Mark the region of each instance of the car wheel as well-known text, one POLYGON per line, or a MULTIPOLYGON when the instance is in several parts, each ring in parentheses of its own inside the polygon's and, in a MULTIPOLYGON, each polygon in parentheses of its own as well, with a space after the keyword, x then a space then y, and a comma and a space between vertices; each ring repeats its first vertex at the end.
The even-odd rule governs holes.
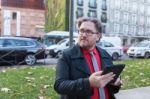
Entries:
POLYGON ((148 52, 146 52, 144 56, 145 60, 146 59, 150 57, 150 53, 148 52))
POLYGON ((118 60, 119 56, 117 53, 113 53, 112 56, 113 61, 114 60, 118 60))
POLYGON ((135 58, 133 56, 129 56, 129 58, 135 58))
POLYGON ((32 65, 36 63, 36 59, 34 54, 28 54, 25 58, 25 63, 28 65, 32 65))
POLYGON ((62 51, 59 51, 57 54, 57 58, 60 58, 62 55, 62 51))

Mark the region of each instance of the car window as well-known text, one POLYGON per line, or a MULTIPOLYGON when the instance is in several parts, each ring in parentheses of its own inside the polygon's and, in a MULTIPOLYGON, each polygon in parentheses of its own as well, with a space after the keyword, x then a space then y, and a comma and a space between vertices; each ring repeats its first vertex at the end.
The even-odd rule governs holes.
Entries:
POLYGON ((150 44, 148 43, 141 43, 143 42, 136 44, 135 47, 146 47, 150 44))
POLYGON ((66 41, 66 39, 65 39, 63 40, 62 40, 56 44, 60 45, 66 41))
POLYGON ((25 42, 27 43, 27 46, 34 46, 35 44, 35 42, 29 41, 25 42))
POLYGON ((10 39, 6 39, 3 44, 3 47, 14 47, 15 45, 14 41, 10 39))
POLYGON ((0 47, 3 47, 4 39, 0 39, 0 47))
POLYGON ((113 47, 113 44, 112 44, 108 42, 104 42, 104 47, 113 47))
POLYGON ((16 46, 26 46, 26 42, 22 40, 14 40, 16 46))
POLYGON ((98 42, 97 45, 101 47, 102 47, 102 42, 98 42))
POLYGON ((14 40, 16 46, 34 46, 35 45, 34 42, 30 41, 20 40, 14 40))

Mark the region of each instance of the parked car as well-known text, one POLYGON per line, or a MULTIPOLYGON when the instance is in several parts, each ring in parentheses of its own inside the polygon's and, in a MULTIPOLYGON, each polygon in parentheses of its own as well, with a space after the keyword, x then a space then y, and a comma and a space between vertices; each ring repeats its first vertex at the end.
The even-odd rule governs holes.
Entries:
POLYGON ((149 58, 150 56, 150 41, 143 41, 139 43, 138 43, 135 45, 130 47, 127 52, 128 56, 132 58, 133 57, 138 57, 149 58))
POLYGON ((104 49, 109 53, 113 60, 117 60, 123 55, 123 51, 122 47, 116 45, 110 42, 105 41, 101 41, 97 43, 98 46, 104 49))
MULTIPOLYGON (((47 50, 49 50, 49 52, 50 56, 55 57, 60 57, 62 55, 62 51, 67 48, 69 48, 69 38, 68 38, 61 40, 61 41, 54 45, 52 45, 48 47, 47 46, 47 50)), ((77 43, 77 38, 74 38, 73 40, 73 44, 77 43)))
POLYGON ((20 37, 0 37, 0 63, 2 62, 10 64, 20 64, 25 63, 29 65, 31 65, 35 64, 37 59, 43 59, 47 56, 46 51, 46 49, 44 45, 37 41, 33 39, 20 37))

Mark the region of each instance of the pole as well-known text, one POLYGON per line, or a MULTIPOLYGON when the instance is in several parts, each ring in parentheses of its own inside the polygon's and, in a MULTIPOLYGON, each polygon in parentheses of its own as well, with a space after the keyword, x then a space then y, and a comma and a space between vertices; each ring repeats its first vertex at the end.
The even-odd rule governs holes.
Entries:
POLYGON ((69 47, 72 47, 73 45, 73 26, 74 20, 73 22, 74 18, 73 19, 74 15, 74 0, 70 0, 70 8, 69 17, 70 15, 69 20, 69 29, 70 35, 69 42, 70 40, 69 45, 69 47))

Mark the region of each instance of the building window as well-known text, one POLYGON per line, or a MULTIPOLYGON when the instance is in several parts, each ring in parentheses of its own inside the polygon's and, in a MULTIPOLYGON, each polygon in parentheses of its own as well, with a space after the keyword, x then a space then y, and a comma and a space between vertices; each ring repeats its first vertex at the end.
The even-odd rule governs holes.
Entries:
POLYGON ((120 0, 114 0, 115 4, 115 8, 120 9, 120 7, 121 3, 120 0))
POLYGON ((128 11, 129 9, 129 0, 124 0, 123 3, 123 10, 124 10, 128 11))
POLYGON ((132 24, 136 25, 137 21, 137 15, 136 14, 132 14, 131 19, 132 24))
POLYGON ((106 0, 102 0, 102 10, 107 10, 107 7, 106 0))
POLYGON ((144 0, 138 0, 142 3, 144 3, 146 1, 144 0))
POLYGON ((114 33, 117 34, 119 33, 120 28, 120 24, 114 24, 114 33))
POLYGON ((147 17, 147 21, 146 19, 147 22, 147 25, 150 26, 150 17, 147 17))
POLYGON ((116 22, 119 22, 120 20, 120 11, 115 11, 114 14, 114 18, 116 22))
POLYGON ((147 8, 146 13, 146 15, 150 16, 150 9, 149 11, 150 7, 150 6, 147 6, 146 10, 147 8))
POLYGON ((128 23, 129 15, 129 13, 125 12, 123 14, 123 19, 124 23, 128 23))
POLYGON ((114 4, 114 0, 109 0, 109 7, 112 9, 114 9, 115 5, 114 4))
POLYGON ((123 25, 123 33, 128 34, 128 25, 123 25))
POLYGON ((102 33, 104 33, 105 35, 106 31, 106 25, 102 25, 102 33))
POLYGON ((94 10, 89 10, 88 14, 88 18, 89 17, 97 18, 97 12, 94 10))
POLYGON ((137 7, 138 9, 137 2, 133 2, 132 5, 133 6, 130 6, 132 11, 135 12, 137 12, 137 7))
POLYGON ((139 6, 139 12, 140 14, 144 14, 144 6, 145 5, 141 4, 139 6))
POLYGON ((78 18, 83 16, 83 9, 81 8, 77 8, 76 17, 78 18))
POLYGON ((101 22, 106 23, 107 23, 107 13, 106 12, 102 12, 101 18, 101 22))
POLYGON ((79 6, 83 6, 83 0, 77 0, 77 5, 79 6))
POLYGON ((135 35, 136 35, 136 29, 137 31, 136 26, 131 26, 130 31, 129 33, 135 35))
POLYGON ((148 4, 149 2, 150 4, 150 0, 146 0, 148 4))
POLYGON ((96 0, 89 0, 89 7, 92 8, 97 8, 97 5, 96 0))
POLYGON ((15 20, 16 20, 17 16, 17 14, 18 13, 14 12, 12 14, 12 19, 15 20))
POLYGON ((145 20, 144 16, 140 16, 139 21, 139 25, 144 25, 144 18, 145 20))
POLYGON ((146 34, 146 35, 150 35, 150 28, 148 27, 146 27, 146 32, 145 30, 146 34))
POLYGON ((144 35, 144 28, 143 27, 139 27, 138 30, 138 35, 144 35))

